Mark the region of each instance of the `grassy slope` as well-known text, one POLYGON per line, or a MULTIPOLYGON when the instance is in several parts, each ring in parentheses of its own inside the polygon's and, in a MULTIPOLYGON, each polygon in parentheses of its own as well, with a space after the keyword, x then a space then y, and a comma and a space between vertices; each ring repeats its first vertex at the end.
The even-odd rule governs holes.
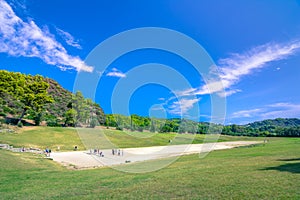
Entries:
POLYGON ((27 153, 21 154, 0 150, 0 199, 98 199, 102 198, 127 199, 131 198, 140 199, 168 199, 172 198, 187 199, 289 199, 300 199, 300 138, 271 138, 269 143, 264 146, 246 147, 212 152, 203 159, 199 159, 198 155, 183 156, 173 164, 158 171, 144 174, 130 174, 116 171, 108 168, 78 171, 69 171, 49 160, 43 159, 38 156, 27 153))
POLYGON ((58 145, 63 150, 72 150, 76 144, 80 149, 84 149, 83 148, 81 141, 76 132, 74 128, 66 128, 66 129, 58 127, 31 127, 29 128, 27 127, 19 130, 17 133, 0 133, 0 143, 7 143, 14 146, 19 147, 34 147, 43 149, 47 147, 54 149, 56 149, 58 145))
MULTIPOLYGON (((195 143, 202 143, 206 136, 202 135, 180 134, 179 138, 175 139, 177 134, 173 133, 164 134, 158 133, 156 134, 144 132, 143 133, 137 132, 125 132, 113 130, 91 129, 86 128, 77 130, 73 128, 47 127, 32 127, 19 130, 18 133, 13 134, 11 133, 0 133, 0 143, 7 143, 19 147, 35 147, 43 149, 47 147, 55 150, 59 145, 62 152, 63 151, 73 150, 73 149, 76 144, 81 149, 90 148, 95 146, 99 146, 99 148, 109 148, 112 146, 106 141, 109 141, 121 148, 132 147, 143 147, 148 146, 167 145, 171 139, 174 144, 184 144, 192 142, 195 143), (95 144, 88 147, 88 143, 95 144), (87 139, 87 142, 81 143, 87 139)), ((260 140, 263 138, 257 138, 225 136, 221 136, 218 141, 248 140, 260 140)))

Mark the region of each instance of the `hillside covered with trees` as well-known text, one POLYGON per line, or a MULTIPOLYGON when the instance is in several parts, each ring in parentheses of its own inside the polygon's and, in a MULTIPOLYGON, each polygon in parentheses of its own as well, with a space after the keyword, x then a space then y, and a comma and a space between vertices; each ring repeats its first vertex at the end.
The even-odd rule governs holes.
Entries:
POLYGON ((132 130, 141 131, 145 130, 153 132, 163 132, 167 133, 169 132, 188 133, 197 134, 216 133, 220 133, 225 135, 242 136, 261 136, 272 137, 276 136, 291 137, 300 137, 300 120, 295 118, 291 118, 287 119, 281 118, 265 120, 257 122, 250 123, 245 125, 239 125, 233 124, 224 126, 216 124, 211 124, 207 122, 196 122, 191 120, 174 118, 176 119, 162 119, 143 117, 136 115, 126 116, 115 114, 106 115, 106 119, 105 126, 115 127, 120 130, 127 129, 132 130))
POLYGON ((300 135, 300 119, 294 118, 277 118, 275 119, 270 119, 251 123, 244 125, 235 125, 237 124, 229 125, 224 127, 222 133, 227 135, 248 136, 278 136, 295 137, 299 137, 300 135))
POLYGON ((110 127, 114 127, 119 130, 144 131, 168 133, 172 132, 198 134, 217 133, 221 133, 226 135, 245 136, 275 136, 300 137, 300 119, 293 118, 289 119, 280 118, 255 122, 244 125, 236 125, 236 124, 224 126, 216 124, 211 124, 207 122, 197 122, 190 120, 177 118, 171 119, 162 119, 145 117, 133 114, 129 116, 117 114, 109 114, 105 115, 100 105, 84 97, 79 90, 74 94, 63 88, 55 81, 49 78, 45 78, 39 75, 34 76, 0 70, 0 115, 6 123, 15 124, 21 126, 29 120, 33 120, 35 125, 40 125, 42 121, 48 126, 94 127, 100 125, 110 127), (28 119, 27 121, 22 119, 28 119))
POLYGON ((48 126, 94 126, 105 123, 105 116, 102 108, 91 100, 84 98, 80 91, 79 91, 74 94, 64 89, 54 80, 37 75, 35 76, 1 70, 0 71, 0 115, 7 118, 6 119, 9 123, 18 124, 21 126, 22 119, 30 119, 34 121, 35 125, 39 125, 44 120, 48 126))

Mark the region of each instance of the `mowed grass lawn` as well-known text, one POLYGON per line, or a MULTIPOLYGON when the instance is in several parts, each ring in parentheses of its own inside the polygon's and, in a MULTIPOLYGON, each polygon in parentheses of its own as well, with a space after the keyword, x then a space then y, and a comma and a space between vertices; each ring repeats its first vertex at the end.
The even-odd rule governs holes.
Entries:
MULTIPOLYGON (((119 148, 126 148, 168 145, 170 140, 172 140, 172 144, 176 144, 203 143, 205 139, 205 135, 200 135, 168 133, 131 132, 126 132, 108 129, 72 128, 50 127, 25 127, 27 128, 20 129, 15 133, 0 133, 0 143, 4 143, 12 145, 16 147, 34 147, 42 149, 49 148, 56 152, 58 146, 60 147, 60 151, 70 151, 74 149, 74 146, 78 146, 79 150, 82 150, 96 147, 101 149, 118 147, 119 148)), ((252 140, 262 140, 264 138, 221 136, 217 140, 219 141, 252 140)))
MULTIPOLYGON (((212 152, 202 159, 197 154, 193 155, 183 156, 170 165, 154 172, 141 174, 131 174, 117 171, 110 168, 103 168, 73 171, 68 170, 52 161, 30 153, 14 153, 4 150, 0 150, 0 199, 300 199, 300 138, 270 138, 266 145, 259 145, 212 152)), ((158 161, 148 161, 149 165, 158 161)))
POLYGON ((55 150, 59 146, 61 150, 73 150, 76 145, 81 149, 85 149, 76 131, 76 129, 72 128, 50 127, 26 127, 21 129, 20 129, 15 133, 0 133, 0 143, 5 143, 11 145, 15 147, 28 147, 26 148, 33 147, 42 149, 49 148, 55 150))

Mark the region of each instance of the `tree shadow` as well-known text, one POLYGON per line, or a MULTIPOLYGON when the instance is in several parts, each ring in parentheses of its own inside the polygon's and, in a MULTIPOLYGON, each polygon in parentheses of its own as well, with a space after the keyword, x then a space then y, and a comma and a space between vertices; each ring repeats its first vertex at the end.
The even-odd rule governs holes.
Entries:
MULTIPOLYGON (((284 164, 274 167, 268 167, 261 169, 264 170, 275 170, 285 172, 296 173, 300 173, 300 162, 293 162, 284 164)), ((294 158, 290 159, 281 159, 277 161, 300 161, 300 158, 294 158)))
POLYGON ((300 158, 291 158, 289 159, 278 159, 278 161, 300 161, 300 158))

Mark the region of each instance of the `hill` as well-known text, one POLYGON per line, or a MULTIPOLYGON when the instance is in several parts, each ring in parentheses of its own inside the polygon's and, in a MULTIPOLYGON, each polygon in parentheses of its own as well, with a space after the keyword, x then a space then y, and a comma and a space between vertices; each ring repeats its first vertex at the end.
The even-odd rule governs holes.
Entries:
POLYGON ((295 137, 299 137, 300 135, 300 119, 294 118, 277 118, 275 119, 271 119, 260 121, 255 122, 244 125, 235 125, 235 124, 224 127, 222 133, 227 135, 248 136, 276 136, 295 137))
POLYGON ((21 120, 22 118, 34 120, 35 124, 39 125, 41 121, 45 121, 50 126, 87 126, 85 125, 93 126, 105 123, 105 116, 102 108, 91 100, 84 98, 80 91, 79 91, 74 94, 64 88, 55 81, 49 78, 45 78, 39 75, 34 76, 13 72, 9 72, 4 70, 0 70, 0 115, 5 117, 9 116, 10 123, 15 123, 21 120))
POLYGON ((273 129, 276 127, 286 128, 290 128, 300 126, 300 119, 294 118, 278 118, 274 119, 271 119, 260 121, 255 122, 247 124, 247 126, 250 126, 251 128, 260 129, 273 129))

